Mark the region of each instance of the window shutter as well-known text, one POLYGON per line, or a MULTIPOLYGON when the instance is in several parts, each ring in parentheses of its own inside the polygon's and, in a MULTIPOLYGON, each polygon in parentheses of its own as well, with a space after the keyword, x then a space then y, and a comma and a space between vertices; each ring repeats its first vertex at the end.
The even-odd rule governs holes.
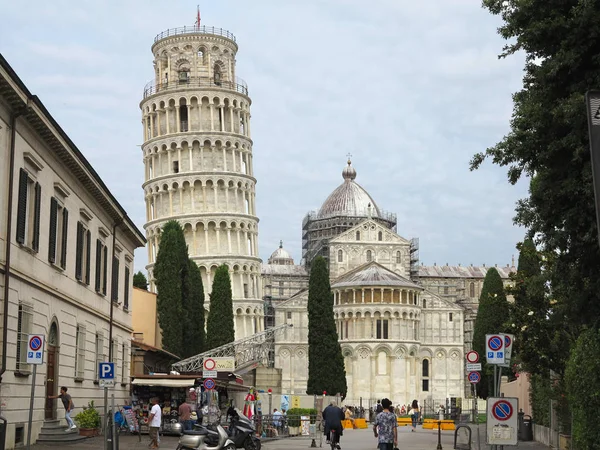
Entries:
POLYGON ((84 229, 82 224, 79 221, 77 224, 77 232, 76 255, 76 271, 75 275, 77 280, 80 281, 82 280, 82 265, 83 249, 84 229))
POLYGON ((95 288, 96 292, 100 293, 101 281, 100 277, 101 275, 102 249, 102 244, 101 242, 98 238, 97 240, 96 251, 96 264, 95 271, 96 275, 95 288))
POLYGON ((60 261, 60 265, 64 270, 66 267, 67 246, 68 234, 68 211, 65 207, 63 210, 62 237, 60 261))
POLYGON ((120 263, 118 257, 113 257, 112 276, 112 284, 111 288, 112 292, 112 301, 117 303, 119 295, 119 277, 120 263))
POLYGON ((18 206, 17 217, 17 228, 16 241, 20 244, 24 244, 25 240, 27 209, 28 174, 24 169, 20 169, 19 188, 18 206))
POLYGON ((56 259, 56 251, 57 229, 57 214, 58 204, 56 199, 53 197, 51 198, 50 207, 49 246, 48 259, 50 263, 55 263, 56 259))
POLYGON ((86 233, 87 238, 86 241, 86 267, 85 282, 88 286, 90 284, 91 258, 91 232, 88 230, 86 233))
POLYGON ((103 273, 103 280, 102 291, 103 295, 107 295, 107 263, 108 251, 107 246, 104 246, 104 250, 103 273))
POLYGON ((40 225, 41 205, 41 186, 39 182, 35 182, 35 192, 34 215, 33 232, 32 245, 32 249, 37 252, 39 249, 40 225))
POLYGON ((125 309, 129 309, 129 286, 130 270, 127 266, 125 269, 124 294, 124 304, 123 308, 125 309))

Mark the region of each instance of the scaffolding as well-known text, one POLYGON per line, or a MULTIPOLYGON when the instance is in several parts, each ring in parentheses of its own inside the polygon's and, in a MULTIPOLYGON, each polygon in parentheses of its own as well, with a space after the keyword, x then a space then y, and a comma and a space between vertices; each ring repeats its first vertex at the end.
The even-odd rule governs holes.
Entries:
POLYGON ((411 280, 417 283, 419 282, 419 238, 412 238, 410 241, 410 276, 411 280))
POLYGON ((293 325, 290 324, 283 324, 250 336, 215 348, 197 355, 178 362, 172 365, 173 370, 183 373, 197 373, 203 370, 203 362, 205 358, 227 357, 231 357, 235 358, 235 366, 238 371, 257 364, 261 364, 267 367, 273 367, 274 363, 274 339, 276 334, 293 325))

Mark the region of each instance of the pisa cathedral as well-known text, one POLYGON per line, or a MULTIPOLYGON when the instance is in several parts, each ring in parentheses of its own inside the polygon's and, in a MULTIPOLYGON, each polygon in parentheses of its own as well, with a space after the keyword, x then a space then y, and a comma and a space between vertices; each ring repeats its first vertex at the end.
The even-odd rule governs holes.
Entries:
MULTIPOLYGON (((294 325, 276 336, 274 363, 282 393, 305 394, 308 374, 307 316, 308 276, 311 261, 319 255, 328 259, 334 302, 334 313, 345 362, 348 385, 347 402, 387 397, 406 403, 414 398, 446 399, 465 395, 464 354, 470 349, 474 316, 487 267, 435 265, 426 267, 418 262, 419 240, 406 238, 397 232, 395 214, 383 211, 365 189, 356 182, 357 172, 349 159, 343 168, 341 184, 327 197, 319 209, 306 215, 302 224, 302 260, 297 265, 281 243, 265 264, 258 256, 258 218, 255 206, 255 183, 250 126, 250 98, 247 84, 236 76, 237 39, 228 31, 212 27, 196 26, 167 30, 156 37, 153 46, 154 78, 146 87, 141 103, 144 143, 142 147, 145 173, 146 222, 144 226, 148 242, 148 270, 151 289, 154 289, 152 274, 160 239, 160 230, 168 220, 178 220, 182 225, 191 258, 201 267, 207 306, 215 269, 223 263, 229 267, 233 289, 236 340, 284 323, 294 325)), ((507 283, 514 264, 496 268, 507 283)))

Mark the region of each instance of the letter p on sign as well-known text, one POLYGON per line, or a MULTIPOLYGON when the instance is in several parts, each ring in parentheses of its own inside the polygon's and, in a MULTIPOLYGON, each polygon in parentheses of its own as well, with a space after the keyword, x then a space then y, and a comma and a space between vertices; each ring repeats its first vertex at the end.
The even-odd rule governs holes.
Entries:
POLYGON ((114 379, 114 363, 110 362, 105 362, 103 363, 99 363, 99 378, 101 379, 105 379, 110 380, 114 379))

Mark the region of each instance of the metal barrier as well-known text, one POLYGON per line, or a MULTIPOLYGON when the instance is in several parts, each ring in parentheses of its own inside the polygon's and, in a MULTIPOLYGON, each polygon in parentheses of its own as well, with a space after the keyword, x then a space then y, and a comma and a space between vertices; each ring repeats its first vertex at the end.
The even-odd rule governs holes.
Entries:
POLYGON ((472 435, 472 431, 470 427, 470 426, 463 424, 458 424, 456 427, 454 435, 454 447, 452 448, 459 450, 471 450, 472 435), (468 432, 468 439, 466 443, 458 443, 458 435, 459 431, 461 428, 465 428, 468 432))
POLYGON ((322 444, 323 432, 322 421, 319 415, 308 415, 304 416, 292 415, 285 415, 256 415, 252 418, 256 428, 257 434, 265 439, 299 438, 312 439, 319 448, 322 444))

